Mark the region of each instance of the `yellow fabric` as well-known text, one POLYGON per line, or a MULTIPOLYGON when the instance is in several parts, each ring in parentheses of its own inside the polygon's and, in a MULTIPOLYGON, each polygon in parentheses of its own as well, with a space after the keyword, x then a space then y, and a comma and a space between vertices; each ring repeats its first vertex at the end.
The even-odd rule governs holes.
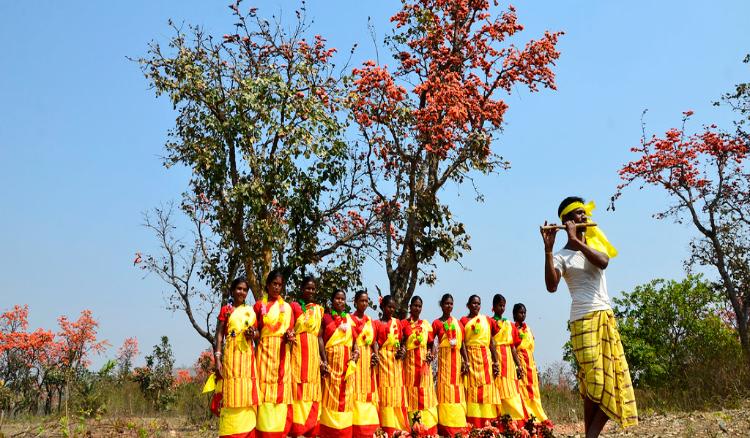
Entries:
POLYGON ((467 402, 466 417, 473 418, 478 418, 485 419, 490 422, 496 418, 497 414, 496 406, 492 404, 483 403, 467 402))
POLYGON ((426 359, 428 352, 427 344, 432 332, 432 325, 424 319, 417 321, 409 321, 411 332, 406 341, 406 355, 404 367, 404 383, 407 388, 407 403, 411 411, 430 409, 437 407, 437 400, 431 365, 427 363, 426 359))
MULTIPOLYGON (((360 359, 357 363, 357 368, 355 374, 355 400, 360 402, 373 404, 377 403, 377 385, 374 371, 371 366, 372 344, 374 340, 374 328, 371 319, 368 317, 364 323, 356 341, 360 352, 360 359)), ((354 423, 357 424, 373 424, 371 423, 354 423)), ((357 417, 355 413, 355 421, 357 417)))
POLYGON ((273 403, 292 404, 293 398, 290 353, 290 347, 281 337, 273 336, 267 336, 260 339, 257 351, 257 358, 259 382, 260 402, 273 403))
POLYGON ((304 425, 306 423, 314 405, 314 404, 318 402, 312 401, 307 401, 295 400, 292 405, 293 405, 293 424, 300 424, 304 425))
POLYGON ((571 340, 573 349, 579 368, 578 376, 579 386, 582 395, 598 404, 605 413, 624 428, 638 424, 637 408, 628 367, 612 310, 590 312, 581 319, 570 322, 571 340))
POLYGON ((379 365, 377 369, 378 394, 380 407, 394 407, 400 409, 406 405, 406 390, 403 378, 403 360, 396 360, 395 355, 399 345, 398 337, 400 332, 397 319, 393 318, 390 320, 389 332, 386 340, 379 349, 379 365))
MULTIPOLYGON (((325 343, 330 372, 323 380, 323 394, 321 406, 321 423, 323 417, 327 415, 331 419, 348 420, 347 427, 351 426, 351 418, 354 396, 354 379, 350 378, 356 368, 356 364, 350 360, 352 347, 354 341, 353 332, 354 322, 349 314, 325 343), (331 411, 349 414, 344 417, 332 414, 331 411)), ((341 427, 330 424, 322 423, 330 427, 341 429, 341 427)))
POLYGON ((353 333, 354 322, 349 314, 347 315, 345 320, 341 323, 330 337, 325 343, 326 350, 336 346, 345 345, 351 348, 354 342, 353 333))
MULTIPOLYGON (((494 411, 494 405, 498 399, 492 376, 492 358, 489 346, 490 346, 491 331, 488 319, 485 315, 477 315, 465 325, 466 334, 465 343, 469 364, 469 372, 465 384, 467 395, 467 402, 489 406, 494 411)), ((467 406, 467 416, 472 416, 467 406)))
POLYGON ((252 343, 247 341, 245 334, 248 329, 257 326, 257 321, 255 313, 251 307, 243 304, 234 308, 227 321, 227 335, 224 343, 222 360, 223 394, 222 403, 224 407, 230 407, 234 408, 255 406, 259 403, 257 373, 255 354, 252 343))
MULTIPOLYGON (((606 236, 598 226, 592 226, 585 229, 586 244, 598 251, 605 253, 611 258, 616 257, 618 253, 612 244, 608 240, 606 236)), ((573 211, 579 208, 584 208, 586 215, 591 220, 593 210, 596 208, 594 201, 591 201, 586 204, 579 202, 575 202, 570 204, 561 212, 560 217, 561 221, 564 216, 573 211)))
MULTIPOLYGON (((425 428, 429 429, 437 426, 438 422, 438 416, 437 405, 430 408, 420 410, 420 415, 421 423, 425 428)), ((410 410, 408 415, 409 419, 411 425, 413 425, 412 419, 414 418, 414 414, 418 411, 410 410)))
POLYGON ((229 408, 225 407, 220 410, 219 427, 219 436, 221 436, 251 432, 256 426, 256 407, 240 408, 229 408))
POLYGON ((321 327, 324 311, 323 307, 317 304, 309 303, 303 311, 304 311, 295 321, 294 327, 295 333, 311 333, 316 336, 319 334, 321 327))
POLYGON ((464 404, 466 400, 463 375, 461 375, 462 359, 459 348, 441 346, 438 350, 437 386, 436 391, 437 402, 440 404, 464 404))
POLYGON ((497 389, 499 416, 506 414, 510 415, 512 419, 517 420, 525 419, 521 397, 518 390, 518 382, 515 363, 513 359, 511 348, 513 344, 513 323, 508 320, 498 320, 499 331, 493 338, 496 344, 498 360, 500 364, 500 374, 494 378, 494 382, 497 389))
POLYGON ((285 432, 289 404, 262 403, 258 408, 257 419, 257 426, 258 431, 274 433, 285 432))
POLYGON ((453 346, 451 343, 451 338, 444 330, 443 336, 438 339, 438 346, 441 348, 446 347, 450 348, 453 347, 459 350, 463 344, 464 340, 463 334, 458 320, 454 317, 450 317, 445 323, 447 323, 449 327, 454 327, 451 331, 455 331, 455 343, 453 346))
POLYGON ((260 338, 269 337, 281 337, 290 327, 293 315, 292 314, 291 306, 280 297, 274 302, 269 304, 266 296, 264 296, 261 303, 261 309, 263 321, 263 326, 260 333, 260 338))
POLYGON ((447 427, 456 428, 461 428, 465 427, 467 423, 466 418, 466 405, 463 403, 440 403, 437 408, 439 424, 447 427))
POLYGON ((324 309, 319 304, 310 303, 301 315, 295 320, 295 346, 291 349, 292 359, 292 369, 294 388, 294 400, 309 401, 321 401, 320 360, 319 343, 318 336, 320 331, 324 309))
POLYGON ((375 404, 371 402, 366 402, 355 400, 353 406, 353 419, 352 424, 362 426, 375 425, 379 425, 379 420, 377 408, 375 404))
POLYGON ((409 430, 409 423, 404 411, 402 407, 395 407, 381 406, 379 409, 380 426, 383 428, 388 428, 405 431, 409 430))
POLYGON ((521 343, 517 348, 519 359, 525 371, 524 376, 520 383, 520 391, 523 402, 529 415, 533 415, 539 422, 547 420, 547 416, 542 407, 539 387, 538 370, 534 358, 535 340, 527 324, 524 328, 518 328, 521 339, 521 343))
POLYGON ((214 373, 211 373, 208 377, 203 387, 202 392, 203 393, 207 393, 215 391, 216 387, 216 377, 214 373))
POLYGON ((320 424, 333 429, 343 430, 351 427, 353 423, 353 412, 351 411, 339 412, 334 410, 323 408, 321 411, 320 420, 320 424))

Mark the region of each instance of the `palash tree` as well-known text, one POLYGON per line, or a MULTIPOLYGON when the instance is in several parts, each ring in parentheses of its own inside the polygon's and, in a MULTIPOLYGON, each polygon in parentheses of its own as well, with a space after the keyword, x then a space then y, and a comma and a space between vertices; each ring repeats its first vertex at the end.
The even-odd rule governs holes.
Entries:
POLYGON ((630 149, 640 157, 623 166, 619 172, 624 182, 617 189, 613 202, 621 195, 624 188, 638 183, 639 188, 649 187, 660 188, 668 194, 672 202, 667 209, 655 215, 657 219, 672 218, 679 223, 688 222, 699 234, 691 243, 691 254, 688 264, 697 263, 715 268, 719 276, 718 285, 733 310, 737 329, 743 349, 750 361, 750 340, 748 330, 750 314, 750 229, 750 174, 747 167, 750 148, 746 136, 721 131, 714 125, 704 127, 700 133, 692 134, 685 133, 685 123, 694 113, 687 110, 683 115, 682 129, 669 129, 663 137, 646 137, 645 131, 640 146, 630 149))
POLYGON ((381 238, 379 247, 389 282, 389 290, 396 300, 402 315, 417 285, 424 282, 431 284, 437 279, 433 269, 436 255, 448 262, 457 260, 470 248, 468 235, 462 223, 454 218, 450 206, 439 198, 447 184, 461 184, 476 174, 486 174, 507 168, 509 164, 496 153, 495 134, 501 130, 508 105, 504 100, 517 85, 524 85, 531 91, 537 91, 540 87, 555 88, 553 65, 559 55, 556 45, 561 32, 548 33, 519 47, 508 41, 523 29, 512 6, 497 16, 492 15, 490 2, 483 0, 403 0, 401 10, 391 18, 396 31, 386 39, 386 45, 394 56, 396 67, 391 69, 372 60, 353 70, 354 81, 349 101, 350 108, 359 130, 366 155, 367 173, 374 200, 372 207, 380 222, 381 238))
POLYGON ((345 139, 346 117, 341 111, 346 79, 332 61, 335 53, 319 35, 308 38, 303 6, 297 13, 297 24, 288 32, 277 20, 272 23, 258 17, 255 8, 241 10, 240 1, 229 5, 236 20, 235 31, 217 39, 196 26, 185 31, 173 25, 175 34, 166 47, 152 42, 148 55, 137 60, 157 95, 168 95, 178 115, 166 146, 165 166, 184 165, 193 172, 181 206, 195 228, 190 238, 180 238, 170 206, 159 208, 146 216, 145 225, 155 231, 162 253, 136 257, 137 264, 161 277, 171 287, 174 307, 186 313, 194 329, 211 343, 213 338, 214 308, 227 297, 226 284, 238 275, 245 275, 256 300, 262 296, 265 277, 273 267, 282 267, 292 280, 307 272, 321 275, 324 289, 359 284, 358 275, 373 218, 370 213, 368 187, 362 184, 365 168, 345 139))

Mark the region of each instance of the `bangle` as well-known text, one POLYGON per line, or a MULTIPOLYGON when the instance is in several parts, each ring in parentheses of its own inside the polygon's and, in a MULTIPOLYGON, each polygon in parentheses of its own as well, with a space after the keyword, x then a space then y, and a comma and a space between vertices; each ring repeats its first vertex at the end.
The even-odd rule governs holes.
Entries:
POLYGON ((549 254, 550 255, 554 253, 551 251, 545 251, 545 255, 549 254))
POLYGON ((218 351, 214 353, 214 356, 220 356, 218 357, 222 356, 222 353, 218 351))

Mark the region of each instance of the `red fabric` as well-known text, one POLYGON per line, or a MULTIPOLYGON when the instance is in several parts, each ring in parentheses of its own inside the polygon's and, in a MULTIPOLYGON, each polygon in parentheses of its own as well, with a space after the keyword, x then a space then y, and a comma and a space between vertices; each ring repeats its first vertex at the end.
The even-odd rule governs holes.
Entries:
POLYGON ((319 438, 351 438, 353 433, 353 427, 351 426, 344 429, 336 429, 320 424, 319 429, 319 438))
POLYGON ((280 432, 264 432, 256 429, 256 434, 257 438, 284 438, 288 437, 293 423, 293 409, 290 403, 287 407, 287 413, 285 425, 285 429, 280 432))
MULTIPOLYGON (((343 323, 346 319, 339 317, 334 317, 330 314, 326 313, 323 317, 322 322, 322 326, 324 327, 323 334, 323 339, 326 343, 334 333, 336 329, 338 329, 339 325, 343 323)), ((354 340, 358 337, 361 330, 358 324, 356 324, 356 319, 355 323, 352 327, 353 335, 354 340)))
POLYGON ((318 420, 319 412, 319 402, 314 402, 305 424, 292 423, 293 424, 290 430, 290 436, 301 436, 312 437, 317 435, 316 429, 318 420))
POLYGON ((513 346, 518 347, 521 343, 522 341, 518 330, 515 324, 511 324, 512 330, 513 346))
POLYGON ((462 427, 451 427, 445 426, 438 424, 437 427, 437 431, 440 436, 450 437, 451 438, 459 434, 464 435, 466 432, 466 428, 462 427))
POLYGON ((222 400, 223 394, 219 392, 218 392, 213 395, 211 402, 210 409, 212 413, 216 416, 220 416, 220 410, 222 406, 222 400))
POLYGON ((397 329, 397 333, 399 337, 399 341, 403 341, 405 332, 404 324, 399 320, 392 318, 391 321, 386 322, 380 321, 373 321, 374 325, 375 335, 375 339, 380 347, 387 339, 388 334, 391 326, 391 322, 394 320, 396 321, 397 329))
POLYGON ((375 434, 380 425, 352 425, 352 438, 372 438, 375 434))
POLYGON ((292 309, 292 312, 296 320, 300 315, 302 315, 304 312, 301 306, 298 302, 292 302, 290 305, 292 309))
POLYGON ((233 312, 234 308, 232 305, 228 304, 221 307, 218 319, 218 320, 222 322, 226 322, 231 314, 233 312))

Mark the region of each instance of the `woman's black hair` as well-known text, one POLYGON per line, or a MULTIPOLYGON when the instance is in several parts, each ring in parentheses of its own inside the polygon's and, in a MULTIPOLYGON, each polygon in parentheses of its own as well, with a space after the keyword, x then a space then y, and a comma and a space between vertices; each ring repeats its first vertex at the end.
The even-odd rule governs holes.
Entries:
POLYGON ((331 297, 331 301, 338 293, 342 293, 346 298, 346 291, 343 289, 336 289, 332 292, 331 297))
POLYGON ((390 295, 384 295, 381 300, 380 305, 381 309, 383 308, 393 301, 394 301, 393 297, 390 295))
POLYGON ((283 273, 284 272, 280 269, 275 269, 271 271, 270 271, 266 279, 265 288, 266 286, 266 290, 272 282, 277 278, 281 278, 283 283, 285 281, 283 273))
POLYGON ((481 299, 478 295, 474 294, 470 296, 467 301, 467 306, 468 306, 473 298, 478 298, 481 304, 481 299))
POLYGON ((577 202, 583 203, 586 201, 582 198, 577 196, 569 196, 571 197, 566 197, 560 204, 557 211, 557 216, 559 217, 564 209, 571 204, 577 202))
POLYGON ((413 295, 410 301, 410 305, 412 305, 418 300, 422 305, 423 303, 423 302, 422 298, 416 295, 413 295))
POLYGON ((368 291, 364 290, 359 290, 355 293, 354 298, 354 302, 356 302, 362 295, 366 295, 368 291))
POLYGON ((239 284, 244 283, 249 286, 247 279, 243 276, 235 278, 232 282, 231 282, 229 290, 231 295, 231 293, 239 284))
POLYGON ((526 306, 522 303, 517 303, 515 304, 514 304, 512 313, 515 315, 517 311, 521 309, 522 307, 525 311, 526 310, 526 306))
POLYGON ((454 300, 453 296, 449 293, 445 293, 441 298, 441 299, 439 302, 440 305, 442 305, 449 299, 454 300))
POLYGON ((497 305, 501 302, 506 302, 506 301, 505 297, 501 294, 497 293, 499 294, 495 294, 493 298, 493 307, 497 305))
POLYGON ((309 275, 303 277, 300 282, 300 289, 303 289, 307 283, 312 282, 316 284, 317 286, 317 282, 314 276, 309 276, 309 275))

